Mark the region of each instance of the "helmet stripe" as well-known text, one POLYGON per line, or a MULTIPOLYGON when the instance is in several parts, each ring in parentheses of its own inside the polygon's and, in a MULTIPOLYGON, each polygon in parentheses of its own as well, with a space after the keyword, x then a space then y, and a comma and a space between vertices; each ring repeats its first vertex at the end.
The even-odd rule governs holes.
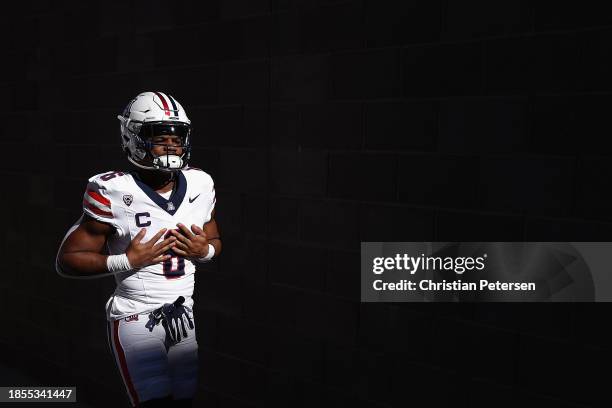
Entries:
POLYGON ((167 94, 169 95, 167 95, 172 105, 175 116, 179 116, 178 108, 174 99, 171 95, 167 94))
POLYGON ((159 92, 154 92, 160 99, 162 101, 163 109, 165 110, 165 114, 168 116, 170 115, 169 108, 168 104, 163 95, 159 92))

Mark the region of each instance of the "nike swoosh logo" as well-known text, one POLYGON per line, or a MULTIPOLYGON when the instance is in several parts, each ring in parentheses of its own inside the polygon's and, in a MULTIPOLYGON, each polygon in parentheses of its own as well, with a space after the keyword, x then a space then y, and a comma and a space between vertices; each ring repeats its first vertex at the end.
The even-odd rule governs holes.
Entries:
POLYGON ((193 198, 194 199, 190 198, 189 199, 189 203, 191 203, 197 199, 200 195, 199 193, 198 195, 193 198))

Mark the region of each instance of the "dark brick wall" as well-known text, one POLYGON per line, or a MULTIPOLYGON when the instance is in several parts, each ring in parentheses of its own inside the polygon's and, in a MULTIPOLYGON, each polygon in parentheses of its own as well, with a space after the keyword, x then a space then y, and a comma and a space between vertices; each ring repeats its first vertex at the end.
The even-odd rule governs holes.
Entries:
POLYGON ((98 407, 125 398, 105 343, 104 304, 113 287, 112 279, 80 282, 60 279, 53 270, 54 256, 65 231, 78 217, 85 180, 94 173, 128 166, 118 147, 117 113, 141 90, 166 90, 185 105, 196 129, 193 163, 211 173, 217 184, 219 221, 226 244, 222 258, 197 274, 196 302, 202 374, 198 401, 211 407, 322 406, 397 407, 409 405, 473 407, 488 406, 610 407, 606 370, 610 365, 609 307, 604 304, 421 304, 359 304, 359 242, 370 240, 405 241, 440 240, 526 240, 609 241, 612 234, 609 137, 612 82, 612 16, 593 5, 566 5, 550 1, 414 1, 182 0, 170 2, 133 0, 96 2, 29 1, 0 16, 3 56, 0 72, 0 136, 4 149, 0 163, 5 221, 0 240, 4 261, 0 290, 5 326, 0 332, 4 360, 40 377, 42 383, 77 384, 82 397, 98 407))

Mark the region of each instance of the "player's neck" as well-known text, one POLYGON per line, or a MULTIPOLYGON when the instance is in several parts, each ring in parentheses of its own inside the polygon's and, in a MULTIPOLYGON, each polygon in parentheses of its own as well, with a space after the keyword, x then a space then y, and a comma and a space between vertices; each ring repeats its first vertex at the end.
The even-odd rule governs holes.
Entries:
POLYGON ((137 170, 138 175, 142 181, 154 190, 159 192, 160 190, 163 192, 171 190, 173 187, 175 178, 174 173, 164 172, 165 171, 145 170, 137 170))

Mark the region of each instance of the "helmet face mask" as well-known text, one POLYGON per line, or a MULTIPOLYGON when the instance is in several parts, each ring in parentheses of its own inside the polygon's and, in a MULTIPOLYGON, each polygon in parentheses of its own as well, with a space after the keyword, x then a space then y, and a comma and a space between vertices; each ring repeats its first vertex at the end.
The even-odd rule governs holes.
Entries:
POLYGON ((121 123, 121 137, 123 149, 129 161, 137 167, 150 170, 172 171, 178 171, 186 166, 190 157, 191 147, 190 139, 191 135, 191 123, 181 105, 169 95, 158 92, 146 92, 139 95, 129 103, 122 115, 117 116, 121 123), (181 144, 168 145, 164 143, 155 142, 155 138, 161 136, 177 136, 181 144), (153 151, 157 146, 163 146, 164 153, 156 155, 153 151), (180 156, 167 147, 181 148, 180 156))

